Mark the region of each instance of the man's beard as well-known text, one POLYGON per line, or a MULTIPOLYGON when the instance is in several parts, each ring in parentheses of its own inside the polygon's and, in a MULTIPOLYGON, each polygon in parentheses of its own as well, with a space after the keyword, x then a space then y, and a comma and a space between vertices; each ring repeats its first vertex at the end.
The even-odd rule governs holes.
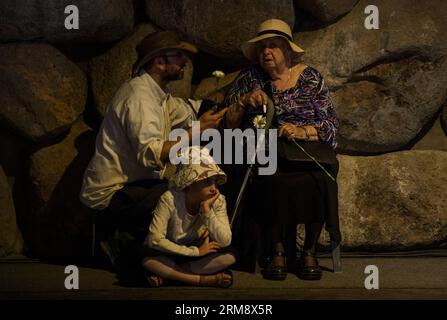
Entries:
POLYGON ((183 79, 184 75, 184 67, 175 66, 168 66, 165 75, 165 79, 168 81, 172 81, 179 80, 183 79))

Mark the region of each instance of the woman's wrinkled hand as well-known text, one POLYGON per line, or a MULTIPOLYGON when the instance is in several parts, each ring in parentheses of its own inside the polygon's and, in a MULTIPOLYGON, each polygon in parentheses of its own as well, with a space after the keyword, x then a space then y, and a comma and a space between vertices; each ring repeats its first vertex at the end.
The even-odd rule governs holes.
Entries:
POLYGON ((260 107, 267 104, 268 102, 268 97, 266 93, 262 90, 261 89, 257 89, 250 92, 243 96, 240 101, 240 105, 243 106, 251 105, 255 107, 260 107))
POLYGON ((301 140, 307 140, 306 130, 302 128, 290 123, 286 123, 279 128, 279 137, 283 137, 289 140, 291 140, 295 138, 301 140))

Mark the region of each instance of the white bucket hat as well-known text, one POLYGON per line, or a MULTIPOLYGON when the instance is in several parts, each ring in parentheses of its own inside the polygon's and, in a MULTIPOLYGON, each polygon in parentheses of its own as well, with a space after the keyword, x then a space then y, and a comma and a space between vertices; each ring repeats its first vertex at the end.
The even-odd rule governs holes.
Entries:
POLYGON ((176 172, 169 178, 169 186, 174 189, 178 190, 182 190, 193 183, 213 177, 216 177, 216 184, 219 185, 226 183, 226 175, 215 162, 211 155, 209 154, 209 150, 205 148, 201 148, 197 146, 193 146, 186 149, 179 157, 183 162, 187 162, 186 164, 178 163, 176 172))
POLYGON ((260 24, 256 37, 242 44, 241 49, 243 53, 250 61, 257 62, 258 60, 256 49, 256 43, 264 39, 275 37, 280 37, 286 39, 291 49, 294 54, 294 60, 305 51, 293 42, 293 38, 290 26, 285 22, 281 20, 277 19, 268 19, 260 24))

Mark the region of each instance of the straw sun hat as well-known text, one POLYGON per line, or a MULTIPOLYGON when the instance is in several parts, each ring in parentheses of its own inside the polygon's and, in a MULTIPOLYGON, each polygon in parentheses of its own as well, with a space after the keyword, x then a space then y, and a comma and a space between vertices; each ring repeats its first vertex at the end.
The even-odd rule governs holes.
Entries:
POLYGON ((281 20, 277 19, 268 19, 260 24, 256 37, 242 44, 241 48, 244 55, 250 60, 254 62, 258 62, 256 43, 264 39, 275 37, 280 37, 285 39, 288 43, 294 55, 293 59, 297 58, 305 51, 293 42, 293 38, 290 26, 285 22, 281 20))
POLYGON ((137 47, 137 51, 138 57, 137 61, 133 67, 133 73, 134 75, 139 72, 140 69, 153 58, 157 56, 163 55, 167 50, 175 49, 179 49, 194 54, 198 52, 197 48, 192 44, 188 42, 182 41, 177 33, 173 31, 160 31, 152 33, 145 37, 137 47))

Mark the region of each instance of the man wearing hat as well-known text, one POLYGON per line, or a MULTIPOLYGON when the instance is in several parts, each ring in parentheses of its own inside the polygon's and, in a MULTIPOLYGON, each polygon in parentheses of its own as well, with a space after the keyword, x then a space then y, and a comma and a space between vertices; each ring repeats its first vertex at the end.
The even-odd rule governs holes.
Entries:
MULTIPOLYGON (((95 153, 85 172, 80 198, 86 206, 100 211, 99 217, 103 216, 115 219, 112 225, 117 225, 138 240, 145 237, 151 213, 160 196, 167 188, 164 178, 166 179, 170 148, 178 142, 168 140, 169 133, 174 129, 180 128, 187 129, 191 139, 191 122, 197 119, 196 115, 202 101, 185 100, 171 96, 166 89, 168 82, 182 78, 185 66, 190 55, 197 53, 196 47, 189 43, 182 41, 176 33, 171 31, 162 31, 149 34, 137 47, 138 59, 133 68, 133 78, 122 85, 110 103, 97 137, 95 153)), ((218 126, 226 110, 226 108, 218 113, 207 112, 199 118, 201 131, 218 126)))

